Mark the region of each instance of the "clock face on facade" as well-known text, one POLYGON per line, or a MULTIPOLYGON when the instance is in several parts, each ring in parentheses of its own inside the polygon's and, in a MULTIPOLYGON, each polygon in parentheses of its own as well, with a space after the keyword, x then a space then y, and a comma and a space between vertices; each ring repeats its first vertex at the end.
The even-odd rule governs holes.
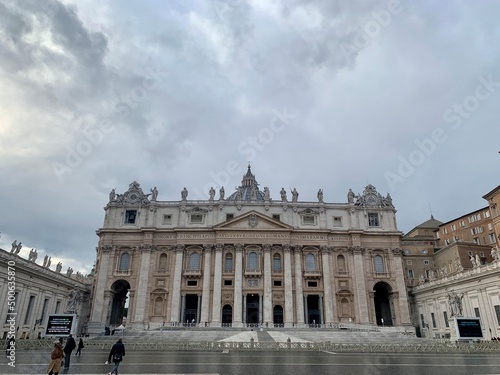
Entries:
POLYGON ((365 199, 367 204, 370 205, 375 205, 377 202, 377 197, 373 194, 368 194, 365 199))
POLYGON ((134 202, 138 200, 139 198, 138 194, 135 192, 131 192, 128 197, 129 201, 130 201, 134 202))

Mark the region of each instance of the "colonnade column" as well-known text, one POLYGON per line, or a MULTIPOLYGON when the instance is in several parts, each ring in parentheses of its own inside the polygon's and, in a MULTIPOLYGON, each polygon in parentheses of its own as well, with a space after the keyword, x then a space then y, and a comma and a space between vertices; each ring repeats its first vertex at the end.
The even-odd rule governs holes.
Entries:
POLYGON ((285 296, 285 301, 284 322, 285 328, 291 328, 293 325, 293 300, 292 283, 291 260, 291 249, 290 245, 283 245, 284 254, 284 258, 285 296))
POLYGON ((302 246, 298 245, 294 246, 295 258, 295 278, 296 300, 296 308, 297 326, 301 327, 305 324, 304 317, 304 308, 302 276, 302 267, 301 254, 302 246))
POLYGON ((332 306, 333 304, 331 287, 330 266, 330 258, 331 248, 325 247, 321 247, 322 259, 323 276, 324 290, 324 313, 325 315, 323 323, 328 324, 333 322, 333 310, 332 306))
POLYGON ((177 245, 174 250, 175 254, 175 265, 172 290, 171 314, 171 318, 170 320, 173 325, 178 324, 180 320, 180 310, 179 305, 181 296, 180 294, 182 277, 183 269, 183 261, 184 245, 177 245))
POLYGON ((234 312, 233 327, 242 327, 242 290, 243 268, 243 263, 242 259, 243 255, 243 244, 235 244, 235 254, 236 252, 235 261, 235 276, 234 299, 234 312))
POLYGON ((263 245, 264 255, 264 298, 263 307, 261 304, 260 308, 263 309, 263 323, 272 323, 272 298, 271 261, 271 245, 263 245))
POLYGON ((210 292, 211 276, 211 254, 213 245, 204 245, 204 255, 203 280, 203 289, 201 303, 201 315, 202 316, 198 315, 199 322, 204 326, 208 322, 209 318, 210 292))
POLYGON ((215 257, 214 280, 213 292, 212 313, 212 317, 210 325, 216 327, 220 327, 221 321, 221 298, 222 268, 222 259, 223 245, 218 243, 215 247, 215 257))
POLYGON ((366 272, 364 265, 364 249, 358 247, 352 248, 354 260, 354 268, 357 272, 357 276, 355 279, 356 286, 355 284, 358 312, 359 319, 361 324, 369 324, 369 318, 368 305, 365 274, 366 272))

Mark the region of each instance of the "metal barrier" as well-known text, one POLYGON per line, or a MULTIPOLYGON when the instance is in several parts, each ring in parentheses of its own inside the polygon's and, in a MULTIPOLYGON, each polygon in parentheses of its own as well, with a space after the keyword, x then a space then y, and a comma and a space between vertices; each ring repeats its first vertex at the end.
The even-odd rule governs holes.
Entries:
MULTIPOLYGON (((251 350, 256 351, 322 351, 345 352, 387 353, 500 353, 500 343, 487 341, 472 343, 437 342, 433 343, 375 344, 349 343, 351 344, 326 342, 317 343, 311 342, 223 342, 195 341, 191 342, 159 341, 141 342, 133 341, 129 338, 130 342, 126 342, 127 350, 138 351, 222 351, 226 350, 237 351, 251 350)), ((21 350, 38 350, 51 351, 54 345, 54 340, 41 339, 16 340, 16 349, 21 350)), ((85 350, 92 350, 109 351, 116 340, 90 339, 85 340, 85 350)))

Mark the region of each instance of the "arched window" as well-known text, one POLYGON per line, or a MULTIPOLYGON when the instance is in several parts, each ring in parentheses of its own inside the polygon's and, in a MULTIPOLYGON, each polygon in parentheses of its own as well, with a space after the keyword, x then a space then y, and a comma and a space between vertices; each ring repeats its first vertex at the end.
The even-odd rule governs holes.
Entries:
POLYGON ((233 271, 233 256, 231 253, 227 253, 225 257, 225 265, 224 267, 225 271, 229 271, 229 272, 233 271))
POLYGON ((377 254, 374 258, 374 263, 375 273, 384 273, 384 264, 382 256, 378 255, 377 254))
POLYGON ((129 269, 130 261, 130 257, 128 253, 125 252, 121 254, 119 264, 119 271, 128 271, 129 269))
POLYGON ((350 316, 350 307, 349 302, 347 298, 342 298, 341 302, 341 306, 342 316, 350 316))
POLYGON ((342 255, 338 255, 337 259, 338 271, 343 272, 347 271, 346 270, 346 266, 345 257, 342 255))
POLYGON ((315 258, 314 254, 310 253, 309 252, 306 256, 306 262, 305 267, 306 265, 306 270, 312 271, 316 270, 315 258))
POLYGON ((199 270, 200 268, 200 257, 198 253, 196 252, 192 252, 194 253, 190 254, 188 267, 190 271, 191 270, 199 270))
POLYGON ((273 256, 273 271, 276 272, 280 272, 281 270, 281 258, 280 254, 276 253, 273 256))
POLYGON ((159 258, 158 269, 161 272, 166 272, 167 268, 167 254, 163 253, 162 253, 159 258))
POLYGON ((256 270, 259 268, 257 267, 258 261, 257 263, 258 257, 256 252, 250 252, 248 255, 248 269, 252 270, 256 270))

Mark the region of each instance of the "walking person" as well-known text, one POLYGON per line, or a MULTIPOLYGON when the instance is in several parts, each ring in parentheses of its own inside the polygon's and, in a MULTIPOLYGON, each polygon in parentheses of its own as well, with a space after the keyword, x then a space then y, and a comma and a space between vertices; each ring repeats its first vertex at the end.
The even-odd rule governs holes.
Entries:
POLYGON ((112 360, 114 362, 114 366, 108 374, 109 375, 118 375, 118 369, 119 365, 123 359, 123 356, 125 356, 125 347, 123 343, 121 337, 112 347, 107 360, 105 364, 109 364, 112 360))
POLYGON ((83 339, 81 337, 78 344, 77 351, 75 352, 75 356, 81 356, 81 351, 84 347, 83 339))
POLYGON ((59 371, 61 370, 61 366, 62 360, 64 356, 63 350, 61 345, 58 341, 54 343, 54 348, 51 353, 51 360, 49 364, 47 369, 48 375, 58 375, 59 371))
POLYGON ((69 369, 70 362, 70 358, 72 351, 76 348, 76 344, 75 340, 72 336, 71 333, 68 338, 64 347, 64 357, 65 359, 64 364, 64 368, 65 370, 69 369))

